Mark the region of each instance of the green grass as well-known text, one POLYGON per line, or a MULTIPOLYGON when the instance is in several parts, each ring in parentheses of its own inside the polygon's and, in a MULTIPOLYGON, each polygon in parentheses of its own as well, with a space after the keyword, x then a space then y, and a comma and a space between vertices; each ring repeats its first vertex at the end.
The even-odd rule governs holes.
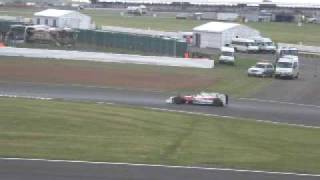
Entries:
POLYGON ((22 8, 6 7, 0 7, 0 16, 19 16, 29 18, 31 18, 35 12, 41 11, 43 9, 31 8, 22 8))
POLYGON ((273 79, 271 78, 251 78, 247 76, 247 69, 256 63, 258 61, 255 59, 237 59, 235 66, 221 65, 217 64, 214 70, 210 70, 213 71, 212 75, 216 77, 217 81, 214 85, 210 86, 205 90, 211 91, 224 92, 234 96, 249 96, 270 85, 273 79))
MULTIPOLYGON (((201 79, 209 77, 212 77, 212 82, 207 85, 192 89, 174 89, 169 91, 191 93, 189 92, 208 91, 214 91, 227 93, 235 97, 240 97, 249 96, 257 92, 261 89, 271 84, 273 78, 249 78, 246 73, 248 68, 255 64, 257 60, 253 59, 238 59, 235 66, 216 64, 216 68, 212 69, 185 68, 169 67, 163 66, 141 65, 129 64, 109 63, 77 61, 69 61, 65 60, 57 61, 43 60, 39 61, 32 58, 10 57, 1 57, 0 65, 4 66, 7 65, 13 66, 16 64, 20 65, 24 63, 29 66, 32 64, 45 64, 51 66, 65 67, 81 68, 86 67, 92 69, 117 70, 118 72, 135 73, 139 72, 144 73, 155 73, 161 76, 162 74, 167 76, 169 75, 173 77, 177 75, 182 76, 193 76, 198 77, 201 79)), ((0 81, 13 81, 10 77, 4 76, 0 77, 0 81)), ((30 78, 30 82, 34 82, 34 80, 30 78)), ((19 79, 15 79, 15 81, 19 81, 19 79)), ((50 79, 46 82, 50 83, 50 79)), ((93 86, 97 84, 89 84, 93 86)))
POLYGON ((300 27, 296 25, 298 24, 292 23, 278 23, 272 22, 274 23, 249 23, 248 25, 259 30, 263 35, 270 37, 275 41, 278 42, 292 43, 297 44, 301 43, 311 45, 315 45, 319 46, 320 44, 320 25, 316 24, 305 24, 300 27))
POLYGON ((87 103, 75 103, 69 102, 45 101, 5 98, 0 98, 0 157, 15 157, 82 160, 161 164, 205 166, 254 169, 281 171, 288 171, 314 173, 320 173, 320 130, 312 129, 267 124, 246 120, 232 120, 228 119, 152 111, 136 108, 102 105, 87 103))
POLYGON ((196 26, 200 25, 206 22, 208 21, 185 20, 178 20, 173 17, 159 17, 155 18, 151 16, 130 16, 126 15, 122 16, 119 14, 111 13, 113 14, 106 14, 89 11, 87 11, 83 12, 91 16, 99 27, 103 25, 108 26, 118 26, 135 28, 144 29, 150 29, 168 31, 189 31, 196 26))
MULTIPOLYGON (((158 17, 156 18, 148 16, 137 16, 129 17, 126 15, 121 17, 119 13, 104 11, 97 11, 87 10, 83 12, 93 17, 98 26, 104 25, 129 27, 145 29, 153 29, 167 31, 191 31, 195 27, 202 24, 209 22, 204 20, 201 21, 197 20, 179 20, 172 16, 158 17)), ((314 45, 320 45, 320 25, 314 24, 304 24, 301 28, 295 23, 278 23, 274 22, 268 23, 260 23, 252 22, 247 24, 249 26, 254 28, 258 30, 265 36, 271 37, 274 41, 278 42, 293 43, 300 43, 314 45)))

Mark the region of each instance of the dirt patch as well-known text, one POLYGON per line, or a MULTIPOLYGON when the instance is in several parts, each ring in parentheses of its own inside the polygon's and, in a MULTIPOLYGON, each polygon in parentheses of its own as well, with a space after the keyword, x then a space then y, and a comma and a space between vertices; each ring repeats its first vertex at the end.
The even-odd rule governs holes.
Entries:
POLYGON ((40 63, 24 61, 14 62, 6 61, 2 61, 0 65, 0 80, 5 81, 16 81, 46 83, 77 84, 102 86, 117 87, 159 90, 193 89, 197 88, 206 87, 212 85, 215 79, 204 74, 188 74, 171 71, 152 71, 152 68, 142 69, 144 68, 132 68, 124 66, 123 68, 113 68, 106 65, 101 66, 101 64, 86 66, 71 63, 55 62, 40 63))

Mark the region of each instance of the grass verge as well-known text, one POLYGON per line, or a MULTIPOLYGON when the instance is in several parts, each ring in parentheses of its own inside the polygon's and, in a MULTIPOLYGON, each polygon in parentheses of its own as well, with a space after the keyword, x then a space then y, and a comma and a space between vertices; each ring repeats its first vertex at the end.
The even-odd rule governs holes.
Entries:
POLYGON ((252 59, 238 59, 236 66, 222 65, 217 64, 214 69, 181 68, 160 66, 142 65, 92 62, 87 61, 47 60, 35 60, 32 58, 10 57, 1 57, 0 66, 0 81, 27 82, 61 84, 68 84, 91 85, 112 87, 131 88, 167 91, 185 92, 208 91, 215 91, 227 93, 233 96, 249 96, 254 93, 267 86, 272 82, 272 78, 248 78, 246 74, 247 68, 253 65, 258 60, 252 59))
POLYGON ((301 43, 304 44, 318 46, 320 45, 320 25, 316 24, 303 24, 303 26, 299 26, 295 23, 279 23, 274 22, 270 23, 248 23, 249 26, 259 30, 264 36, 270 37, 276 42, 281 42, 297 44, 301 43))
MULTIPOLYGON (((193 28, 209 21, 204 20, 194 20, 190 19, 186 20, 175 19, 174 15, 162 17, 162 16, 155 18, 151 16, 135 16, 131 17, 125 16, 120 16, 120 13, 108 12, 110 13, 102 13, 107 11, 103 11, 85 10, 84 13, 88 14, 94 19, 98 26, 104 25, 111 26, 119 26, 136 28, 145 29, 153 29, 165 31, 192 31, 193 28)), ((320 26, 317 24, 304 24, 300 27, 295 23, 281 23, 273 22, 267 23, 255 22, 251 22, 246 24, 247 25, 258 30, 265 36, 270 37, 276 42, 292 43, 296 44, 300 43, 311 45, 320 46, 320 26)))
POLYGON ((314 173, 320 173, 320 141, 320 130, 267 124, 246 120, 235 120, 174 113, 167 113, 135 108, 86 103, 81 103, 4 98, 0 98, 0 152, 0 157, 17 157, 78 160, 161 164, 207 166, 235 168, 257 169, 277 171, 288 171, 314 173))

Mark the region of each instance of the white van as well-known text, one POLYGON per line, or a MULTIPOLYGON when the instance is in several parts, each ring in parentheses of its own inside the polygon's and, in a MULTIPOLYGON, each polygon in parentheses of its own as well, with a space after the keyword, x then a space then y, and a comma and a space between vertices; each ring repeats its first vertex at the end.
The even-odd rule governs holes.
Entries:
POLYGON ((290 79, 298 78, 299 76, 299 61, 297 56, 287 55, 282 57, 277 61, 276 65, 275 74, 275 78, 279 78, 283 77, 292 78, 290 79))
POLYGON ((253 40, 255 40, 255 41, 259 47, 259 51, 263 52, 267 52, 274 53, 276 52, 276 47, 275 45, 270 38, 258 37, 254 37, 253 40))
POLYGON ((289 47, 279 47, 277 50, 277 60, 283 57, 288 56, 296 56, 294 57, 298 58, 298 50, 297 48, 289 47))
POLYGON ((235 51, 245 52, 249 53, 253 52, 257 52, 259 51, 259 47, 255 41, 251 39, 239 38, 236 38, 232 39, 232 41, 231 46, 234 47, 235 51))
POLYGON ((219 58, 219 63, 225 63, 234 65, 235 61, 235 57, 234 55, 235 51, 233 47, 222 47, 221 50, 221 54, 219 58))

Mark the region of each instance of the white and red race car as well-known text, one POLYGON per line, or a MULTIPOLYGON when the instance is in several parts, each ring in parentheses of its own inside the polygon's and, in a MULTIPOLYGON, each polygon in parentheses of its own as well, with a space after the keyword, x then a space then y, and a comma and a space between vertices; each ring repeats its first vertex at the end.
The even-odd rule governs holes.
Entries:
POLYGON ((169 97, 166 101, 166 103, 171 104, 186 104, 205 105, 220 106, 224 106, 228 104, 228 95, 219 93, 213 93, 201 92, 201 93, 194 95, 181 96, 181 95, 169 97))

